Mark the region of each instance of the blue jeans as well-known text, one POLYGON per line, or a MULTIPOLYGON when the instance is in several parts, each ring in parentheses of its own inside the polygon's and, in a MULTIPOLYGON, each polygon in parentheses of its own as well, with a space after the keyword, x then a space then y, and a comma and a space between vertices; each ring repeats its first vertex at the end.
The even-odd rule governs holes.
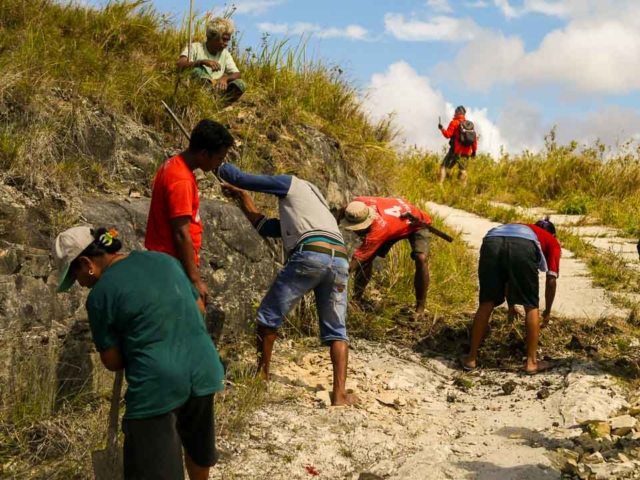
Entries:
POLYGON ((325 343, 337 340, 348 341, 346 333, 347 291, 349 275, 349 265, 348 260, 322 253, 307 251, 293 253, 284 268, 280 271, 271 287, 262 301, 257 314, 257 320, 259 324, 272 328, 280 328, 283 319, 301 298, 309 291, 314 291, 319 318, 321 342, 325 343))

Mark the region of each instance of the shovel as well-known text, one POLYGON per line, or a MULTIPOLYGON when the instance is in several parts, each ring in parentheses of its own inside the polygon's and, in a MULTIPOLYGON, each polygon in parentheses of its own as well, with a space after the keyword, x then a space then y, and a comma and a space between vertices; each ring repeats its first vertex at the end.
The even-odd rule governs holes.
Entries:
POLYGON ((92 452, 92 461, 95 480, 124 480, 123 456, 122 450, 118 448, 118 430, 119 406, 124 370, 118 370, 115 375, 109 417, 107 436, 107 443, 105 449, 92 452))

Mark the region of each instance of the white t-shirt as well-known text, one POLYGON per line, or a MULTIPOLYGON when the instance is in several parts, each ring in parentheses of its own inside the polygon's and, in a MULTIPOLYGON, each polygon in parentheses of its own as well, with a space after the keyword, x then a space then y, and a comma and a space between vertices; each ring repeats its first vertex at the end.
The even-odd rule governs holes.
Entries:
MULTIPOLYGON (((215 80, 219 79, 224 75, 239 73, 239 71, 230 53, 225 49, 214 55, 207 50, 205 42, 191 43, 190 61, 204 60, 207 59, 217 61, 220 65, 222 69, 215 71, 208 66, 203 66, 196 69, 196 75, 215 80)), ((188 49, 186 46, 180 56, 188 57, 188 49)))

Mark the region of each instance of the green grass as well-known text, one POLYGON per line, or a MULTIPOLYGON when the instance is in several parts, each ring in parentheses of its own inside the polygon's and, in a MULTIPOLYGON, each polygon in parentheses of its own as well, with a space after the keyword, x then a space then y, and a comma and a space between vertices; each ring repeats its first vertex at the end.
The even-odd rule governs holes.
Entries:
POLYGON ((482 154, 469 162, 469 186, 465 189, 454 179, 448 178, 444 189, 439 189, 436 180, 441 156, 423 152, 414 152, 408 159, 411 175, 423 175, 427 180, 424 184, 425 192, 434 199, 450 204, 461 204, 470 200, 493 200, 526 207, 544 206, 565 214, 588 215, 597 219, 603 224, 619 228, 627 236, 640 236, 640 159, 636 151, 622 152, 604 161, 602 151, 603 145, 578 151, 575 142, 567 146, 556 145, 550 134, 547 138, 546 148, 538 154, 526 153, 518 155, 505 155, 497 161, 482 154))
MULTIPOLYGON (((101 119, 125 115, 159 132, 166 144, 182 141, 181 134, 161 107, 160 100, 166 100, 188 128, 202 118, 214 118, 226 124, 233 123, 240 112, 245 112, 247 120, 234 125, 233 133, 244 144, 232 154, 243 167, 280 172, 309 173, 295 159, 295 152, 286 148, 275 148, 271 166, 259 156, 263 148, 262 133, 273 131, 280 135, 289 133, 301 122, 309 124, 334 137, 349 160, 350 173, 382 178, 391 168, 385 145, 396 135, 388 122, 370 123, 360 103, 360 94, 339 68, 308 57, 305 40, 295 44, 265 36, 259 45, 241 45, 242 38, 234 38, 231 50, 250 90, 233 110, 221 110, 216 97, 189 78, 188 72, 180 74, 175 69, 176 58, 187 43, 186 19, 177 24, 165 18, 146 1, 113 1, 101 9, 50 0, 4 0, 0 5, 0 53, 0 104, 7 113, 0 125, 0 164, 3 175, 22 178, 30 187, 41 186, 62 191, 95 187, 103 181, 99 174, 86 175, 85 162, 95 163, 90 153, 83 145, 84 126, 101 119)), ((194 41, 203 39, 207 15, 196 15, 194 41)))

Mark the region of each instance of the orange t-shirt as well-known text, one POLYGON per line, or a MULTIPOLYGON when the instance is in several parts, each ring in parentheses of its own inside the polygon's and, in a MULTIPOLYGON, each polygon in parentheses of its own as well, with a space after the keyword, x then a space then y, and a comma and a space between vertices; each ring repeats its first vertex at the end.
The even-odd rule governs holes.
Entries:
POLYGON ((352 257, 362 262, 366 261, 375 256, 376 252, 382 245, 388 241, 405 237, 418 230, 424 227, 414 226, 411 225, 411 220, 400 218, 401 214, 408 212, 430 225, 432 220, 427 213, 422 211, 413 205, 402 199, 396 198, 370 197, 358 197, 353 201, 360 201, 371 207, 374 207, 377 213, 376 217, 371 225, 370 230, 366 235, 360 247, 354 253, 352 257))
POLYGON ((203 228, 199 213, 199 194, 195 176, 186 164, 180 154, 167 160, 160 168, 155 177, 145 239, 145 247, 149 250, 163 252, 178 258, 170 220, 179 217, 190 216, 190 233, 195 252, 196 265, 200 264, 199 251, 201 246, 203 228))

